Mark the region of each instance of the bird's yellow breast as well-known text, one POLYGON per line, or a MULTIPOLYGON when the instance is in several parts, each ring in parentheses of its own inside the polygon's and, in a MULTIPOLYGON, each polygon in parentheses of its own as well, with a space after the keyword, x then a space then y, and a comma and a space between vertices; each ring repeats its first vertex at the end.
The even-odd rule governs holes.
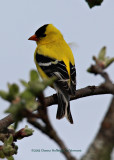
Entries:
MULTIPOLYGON (((44 41, 40 43, 40 41, 38 44, 34 54, 34 60, 36 56, 36 54, 39 54, 50 57, 51 58, 53 58, 59 61, 64 61, 65 64, 70 78, 70 64, 71 62, 73 66, 75 64, 73 54, 70 48, 67 43, 66 43, 64 39, 58 39, 60 40, 50 42, 50 43, 44 41)), ((36 66, 37 64, 37 68, 38 70, 41 68, 39 68, 37 63, 35 59, 36 66)))

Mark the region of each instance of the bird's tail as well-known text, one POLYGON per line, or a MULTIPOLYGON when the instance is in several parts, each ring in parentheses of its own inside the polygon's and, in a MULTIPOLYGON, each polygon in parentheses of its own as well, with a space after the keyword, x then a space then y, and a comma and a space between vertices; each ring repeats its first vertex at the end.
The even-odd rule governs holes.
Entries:
POLYGON ((71 124, 73 124, 73 120, 70 109, 70 104, 69 100, 70 102, 70 97, 68 93, 64 90, 62 86, 61 87, 57 85, 55 85, 55 89, 57 90, 58 100, 58 107, 56 117, 58 119, 63 119, 61 118, 66 117, 71 124))

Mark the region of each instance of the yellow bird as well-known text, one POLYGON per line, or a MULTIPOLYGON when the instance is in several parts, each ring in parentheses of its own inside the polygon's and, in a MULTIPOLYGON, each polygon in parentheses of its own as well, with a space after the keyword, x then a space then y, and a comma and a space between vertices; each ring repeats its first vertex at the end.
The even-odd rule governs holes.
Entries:
POLYGON ((72 116, 70 110, 70 95, 74 95, 76 90, 76 76, 75 63, 74 59, 73 54, 69 46, 64 39, 63 36, 59 30, 51 24, 45 24, 36 31, 34 35, 29 38, 29 40, 33 40, 36 41, 37 46, 34 55, 34 60, 38 71, 43 79, 55 76, 57 78, 55 82, 54 83, 54 87, 57 92, 58 98, 58 107, 57 111, 56 118, 59 119, 63 118, 65 116, 72 125, 73 123, 73 121, 72 116))

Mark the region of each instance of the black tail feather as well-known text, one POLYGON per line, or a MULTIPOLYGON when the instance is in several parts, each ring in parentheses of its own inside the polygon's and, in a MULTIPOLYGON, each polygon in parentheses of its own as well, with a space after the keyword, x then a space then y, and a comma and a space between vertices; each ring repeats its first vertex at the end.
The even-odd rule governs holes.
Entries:
POLYGON ((57 94, 58 96, 58 107, 56 117, 58 119, 62 119, 65 115, 65 110, 66 106, 65 108, 66 104, 63 99, 63 95, 59 93, 57 94))
POLYGON ((56 82, 54 86, 57 91, 58 99, 58 107, 56 117, 58 119, 63 119, 61 118, 66 117, 71 124, 73 124, 73 121, 72 116, 70 110, 70 96, 68 91, 64 89, 62 85, 57 83, 56 82))
POLYGON ((68 101, 67 114, 67 118, 70 123, 73 124, 73 120, 70 109, 70 103, 68 101))
POLYGON ((63 94, 59 93, 58 94, 58 107, 56 117, 58 119, 63 119, 61 118, 66 117, 71 124, 73 124, 73 120, 70 109, 70 102, 66 100, 63 94))

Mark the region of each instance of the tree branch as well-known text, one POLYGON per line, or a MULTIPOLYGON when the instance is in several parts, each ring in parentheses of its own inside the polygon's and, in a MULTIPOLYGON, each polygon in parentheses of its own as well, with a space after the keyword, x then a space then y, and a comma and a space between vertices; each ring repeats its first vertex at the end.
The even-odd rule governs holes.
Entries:
POLYGON ((37 118, 28 118, 28 122, 34 126, 35 128, 39 129, 42 133, 46 134, 46 135, 57 143, 61 150, 61 153, 65 156, 67 160, 76 160, 68 150, 64 143, 63 142, 60 138, 55 130, 52 125, 49 118, 48 113, 45 102, 45 99, 43 93, 41 93, 38 97, 39 101, 41 104, 42 105, 40 109, 38 106, 38 113, 39 117, 44 123, 44 125, 43 125, 39 123, 37 118))
POLYGON ((90 146, 87 152, 81 159, 82 160, 109 160, 111 155, 112 150, 114 146, 114 96, 113 96, 110 106, 107 113, 106 114, 106 115, 101 125, 101 127, 97 134, 97 135, 93 142, 90 146))
POLYGON ((14 119, 12 115, 11 114, 9 115, 4 118, 0 120, 0 131, 1 133, 4 129, 8 129, 7 128, 10 124, 14 123, 14 119))
MULTIPOLYGON (((70 98, 71 101, 74 100, 81 98, 95 95, 110 94, 114 94, 114 85, 113 83, 109 89, 107 86, 108 85, 103 84, 99 86, 88 86, 84 88, 76 90, 76 94, 70 98)), ((53 95, 45 98, 45 101, 47 107, 48 107, 50 106, 58 103, 57 98, 57 94, 55 94, 53 95)))
POLYGON ((34 126, 34 127, 38 129, 43 133, 45 134, 57 143, 61 150, 61 152, 67 159, 68 160, 76 160, 76 158, 74 158, 68 150, 64 143, 63 142, 59 137, 57 133, 52 126, 50 122, 50 126, 45 126, 43 127, 40 123, 36 122, 36 120, 32 118, 33 119, 29 119, 28 122, 34 126))
MULTIPOLYGON (((103 84, 99 86, 90 86, 80 89, 76 90, 76 94, 73 96, 71 96, 71 100, 73 100, 85 97, 96 95, 110 94, 114 94, 114 84, 111 84, 109 88, 109 85, 107 88, 107 84, 103 84)), ((4 118, 0 120, 0 132, 4 129, 8 127, 10 124, 14 123, 14 119, 11 114, 9 115, 4 118)), ((52 96, 49 96, 45 98, 45 106, 48 107, 50 106, 58 103, 57 98, 57 94, 53 94, 52 96)), ((40 108, 41 104, 38 100, 38 105, 40 108)))
POLYGON ((13 137, 13 142, 15 142, 20 139, 24 139, 23 138, 31 136, 33 134, 33 130, 28 128, 28 127, 24 127, 26 128, 23 128, 16 132, 15 131, 14 129, 7 129, 5 133, 0 133, 0 139, 3 143, 5 140, 5 139, 9 138, 10 135, 14 136, 13 137), (27 130, 28 129, 28 132, 27 130))

